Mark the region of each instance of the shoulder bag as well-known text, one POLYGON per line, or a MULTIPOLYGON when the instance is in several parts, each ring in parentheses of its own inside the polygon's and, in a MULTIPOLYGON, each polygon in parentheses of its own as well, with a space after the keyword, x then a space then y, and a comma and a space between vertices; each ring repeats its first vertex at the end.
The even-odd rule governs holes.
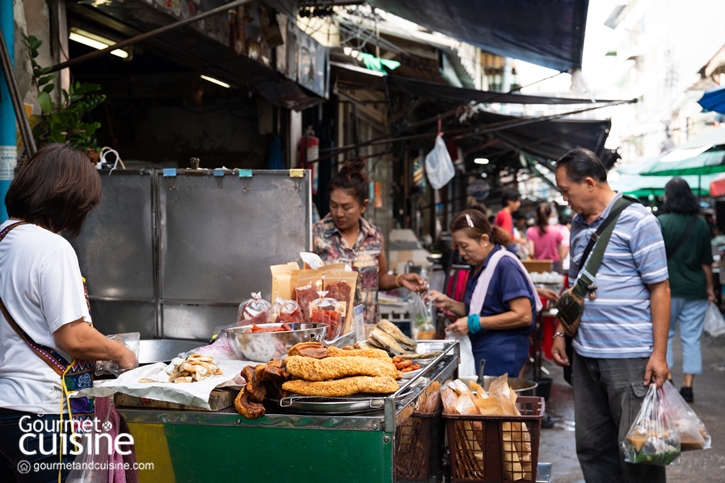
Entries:
POLYGON ((633 204, 633 200, 623 197, 615 202, 610 213, 591 237, 587 246, 583 252, 577 274, 581 273, 582 267, 586 261, 586 269, 578 278, 574 286, 563 293, 556 305, 557 311, 557 318, 564 328, 564 332, 570 337, 574 337, 577 333, 584 307, 584 301, 587 296, 591 300, 596 299, 596 287, 594 280, 603 259, 604 253, 620 215, 625 208, 633 204), (591 252, 591 257, 586 260, 591 252))

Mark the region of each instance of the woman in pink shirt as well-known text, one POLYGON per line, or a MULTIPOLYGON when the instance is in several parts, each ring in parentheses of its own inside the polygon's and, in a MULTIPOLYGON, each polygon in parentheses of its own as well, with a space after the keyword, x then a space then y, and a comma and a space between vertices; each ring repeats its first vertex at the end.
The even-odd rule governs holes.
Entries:
POLYGON ((553 260, 552 270, 558 273, 562 274, 562 259, 564 258, 566 248, 561 246, 563 238, 560 230, 553 226, 549 226, 549 219, 552 213, 551 207, 546 203, 542 203, 537 207, 536 216, 536 226, 528 228, 527 232, 529 252, 535 260, 553 260))

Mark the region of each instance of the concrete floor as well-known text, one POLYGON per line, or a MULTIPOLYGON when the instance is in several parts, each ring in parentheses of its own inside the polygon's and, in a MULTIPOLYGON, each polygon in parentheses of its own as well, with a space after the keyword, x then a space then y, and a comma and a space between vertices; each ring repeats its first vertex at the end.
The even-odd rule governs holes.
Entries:
MULTIPOLYGON (((696 377, 693 387, 695 400, 692 407, 704 423, 712 437, 712 448, 708 450, 683 453, 675 464, 667 468, 667 478, 669 482, 683 482, 692 483, 725 481, 725 335, 715 339, 703 334, 702 342, 703 374, 696 377)), ((574 432, 574 411, 571 387, 563 380, 562 369, 545 360, 545 365, 554 381, 546 410, 556 422, 554 428, 542 430, 540 445, 539 461, 553 463, 551 483, 583 483, 584 479, 576 456, 574 432)), ((673 380, 679 389, 682 383, 681 360, 681 346, 677 335, 674 346, 675 366, 673 370, 673 380)))

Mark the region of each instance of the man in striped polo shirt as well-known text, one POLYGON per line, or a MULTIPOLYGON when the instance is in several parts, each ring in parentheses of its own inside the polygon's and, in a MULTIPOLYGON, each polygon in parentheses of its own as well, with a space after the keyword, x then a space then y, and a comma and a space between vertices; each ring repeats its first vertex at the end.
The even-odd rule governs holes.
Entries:
MULTIPOLYGON (((666 361, 666 352, 670 313, 670 295, 665 248, 658 220, 639 203, 627 207, 621 214, 611 237, 595 280, 596 299, 586 298, 579 328, 573 342, 574 354, 571 362, 566 354, 562 325, 557 328, 552 349, 553 360, 560 365, 572 365, 572 383, 574 392, 577 454, 587 483, 610 482, 665 482, 665 467, 625 463, 620 445, 639 410, 650 383, 656 383, 659 388, 667 379, 669 371, 666 361)), ((556 182, 564 198, 577 215, 573 218, 570 240, 571 266, 569 272, 570 285, 574 284, 585 248, 591 236, 608 216, 614 203, 621 196, 608 186, 606 170, 594 153, 585 149, 573 149, 557 161, 556 182)))

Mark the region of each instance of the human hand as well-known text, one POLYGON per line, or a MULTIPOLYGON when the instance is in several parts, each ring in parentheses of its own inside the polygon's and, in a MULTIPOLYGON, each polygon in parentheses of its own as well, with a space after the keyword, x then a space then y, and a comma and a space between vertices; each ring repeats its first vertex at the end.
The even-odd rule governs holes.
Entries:
POLYGON ((560 294, 557 292, 553 290, 544 288, 537 288, 536 290, 538 294, 542 297, 552 300, 553 302, 557 302, 560 298, 560 294))
POLYGON ((555 337, 553 341, 551 352, 552 354, 553 360, 557 365, 562 366, 570 366, 571 362, 568 357, 566 351, 566 343, 564 337, 555 337))
POLYGON ((413 292, 417 292, 419 293, 427 290, 428 286, 427 282, 421 277, 417 274, 413 273, 408 273, 400 276, 400 282, 402 286, 413 292))
POLYGON ((653 354, 649 359, 645 370, 644 379, 644 385, 647 386, 654 382, 659 389, 668 379, 670 372, 666 360, 663 356, 656 356, 653 354))
POLYGON ((138 366, 138 362, 134 352, 129 349, 122 343, 118 342, 123 348, 121 355, 113 360, 117 365, 120 372, 125 372, 129 370, 133 369, 138 366))
POLYGON ((446 327, 446 332, 451 332, 456 335, 467 335, 469 331, 468 328, 468 321, 467 317, 462 317, 455 322, 446 327))
POLYGON ((449 310, 450 308, 450 303, 452 300, 447 296, 435 290, 430 290, 426 296, 424 297, 424 301, 427 302, 429 301, 433 303, 436 308, 440 309, 449 310))
POLYGON ((709 303, 715 302, 716 298, 713 287, 708 287, 707 290, 707 298, 709 303))

